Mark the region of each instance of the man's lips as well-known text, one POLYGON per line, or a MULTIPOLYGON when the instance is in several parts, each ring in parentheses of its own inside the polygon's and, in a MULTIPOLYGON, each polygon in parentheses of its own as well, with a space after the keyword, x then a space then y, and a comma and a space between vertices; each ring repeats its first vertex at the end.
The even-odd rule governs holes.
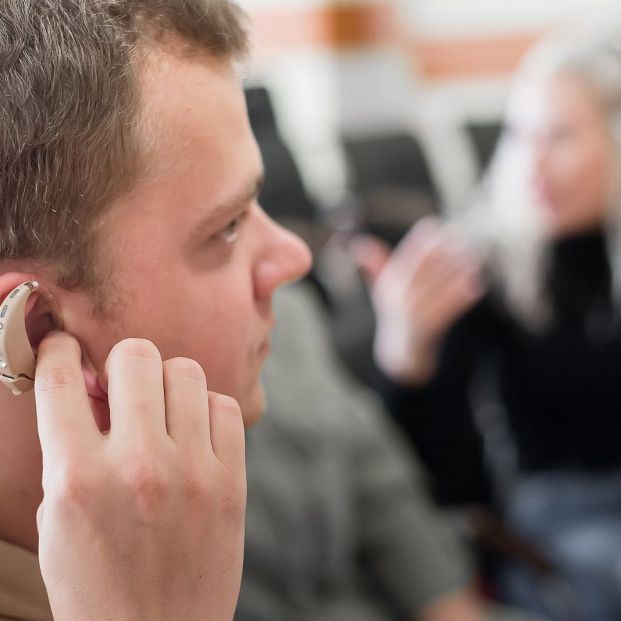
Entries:
POLYGON ((268 338, 263 342, 262 342, 258 349, 258 353, 260 357, 266 356, 270 353, 271 349, 270 339, 268 338))
POLYGON ((271 350, 271 339, 272 335, 275 325, 275 318, 272 316, 269 324, 267 333, 263 341, 259 344, 258 351, 259 356, 265 356, 269 354, 271 350))

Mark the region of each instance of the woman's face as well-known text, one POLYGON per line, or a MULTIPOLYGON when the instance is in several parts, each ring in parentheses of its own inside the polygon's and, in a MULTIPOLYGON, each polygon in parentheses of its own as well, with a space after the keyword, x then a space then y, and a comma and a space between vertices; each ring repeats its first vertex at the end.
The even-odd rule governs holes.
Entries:
POLYGON ((522 161, 526 163, 527 190, 532 197, 545 234, 554 237, 563 237, 593 229, 604 222, 611 197, 613 162, 613 147, 606 127, 601 105, 593 92, 584 81, 576 76, 561 74, 541 83, 523 82, 516 90, 509 109, 507 135, 510 146, 520 152, 522 161))

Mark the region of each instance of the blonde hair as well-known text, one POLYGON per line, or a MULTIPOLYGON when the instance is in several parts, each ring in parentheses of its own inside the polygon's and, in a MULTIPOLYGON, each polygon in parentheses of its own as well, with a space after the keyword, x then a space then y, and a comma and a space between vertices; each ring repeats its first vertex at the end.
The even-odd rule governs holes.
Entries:
MULTIPOLYGON (((546 284, 550 258, 550 246, 538 224, 532 198, 509 140, 502 137, 479 191, 474 207, 458 218, 460 225, 488 255, 488 265, 506 303, 507 308, 526 325, 535 330, 543 328, 552 317, 546 284)), ((516 77, 516 86, 525 82, 542 83, 560 74, 573 76, 583 81, 593 92, 599 102, 615 155, 613 185, 606 229, 607 242, 613 277, 613 299, 617 305, 621 304, 621 188, 619 184, 621 168, 621 22, 610 18, 603 25, 601 21, 567 27, 545 39, 528 54, 516 77)))

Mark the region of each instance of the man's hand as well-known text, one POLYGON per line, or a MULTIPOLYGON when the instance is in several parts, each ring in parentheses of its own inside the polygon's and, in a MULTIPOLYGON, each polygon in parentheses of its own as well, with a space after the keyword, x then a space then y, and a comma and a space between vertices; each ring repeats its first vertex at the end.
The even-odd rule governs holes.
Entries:
POLYGON ((205 377, 198 363, 183 358, 163 362, 156 347, 148 341, 126 340, 114 347, 108 359, 108 389, 111 418, 110 434, 101 434, 93 418, 81 370, 81 357, 79 343, 66 334, 54 334, 40 345, 36 378, 37 415, 44 462, 43 478, 44 498, 38 517, 40 536, 40 563, 56 621, 200 620, 227 621, 233 617, 241 579, 246 494, 243 423, 238 404, 230 398, 208 392, 205 377))
POLYGON ((480 260, 472 250, 467 249, 458 237, 431 219, 425 219, 413 227, 392 254, 375 239, 360 238, 351 246, 357 261, 371 282, 371 294, 377 321, 374 349, 377 364, 390 377, 397 381, 408 384, 425 384, 435 373, 438 351, 442 338, 454 322, 480 299, 484 291, 481 276, 480 260))

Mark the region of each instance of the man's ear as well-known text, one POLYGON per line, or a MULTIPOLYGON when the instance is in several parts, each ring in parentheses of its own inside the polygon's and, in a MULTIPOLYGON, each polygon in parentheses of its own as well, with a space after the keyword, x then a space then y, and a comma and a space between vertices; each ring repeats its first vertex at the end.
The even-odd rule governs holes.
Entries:
POLYGON ((55 307, 51 290, 45 279, 38 274, 26 272, 11 271, 0 274, 0 305, 18 287, 27 282, 35 281, 39 283, 39 287, 31 293, 25 308, 25 326, 27 335, 35 356, 39 344, 50 331, 61 329, 61 321, 58 311, 55 307))
MULTIPOLYGON (((35 282, 39 285, 29 295, 24 311, 24 317, 26 334, 35 358, 38 350, 38 346, 49 332, 64 329, 60 305, 56 301, 56 297, 61 297, 61 290, 42 274, 33 272, 24 272, 13 271, 0 274, 0 315, 5 305, 3 301, 22 285, 35 282)), ((96 422, 102 431, 109 429, 109 410, 107 400, 107 391, 102 387, 106 383, 99 380, 97 371, 82 346, 82 372, 96 422)), ((25 387, 17 386, 20 392, 24 392, 31 389, 30 385, 25 387)), ((22 369, 15 369, 14 372, 20 372, 22 369)))

